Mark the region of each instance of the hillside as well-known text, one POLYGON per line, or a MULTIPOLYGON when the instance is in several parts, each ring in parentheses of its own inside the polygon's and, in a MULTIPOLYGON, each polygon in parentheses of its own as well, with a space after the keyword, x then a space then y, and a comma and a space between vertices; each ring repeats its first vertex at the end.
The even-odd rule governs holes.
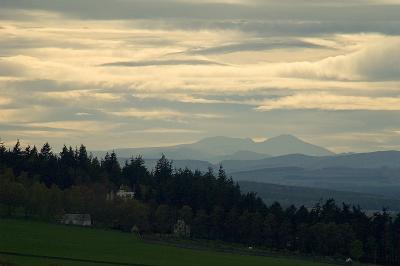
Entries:
POLYGON ((228 172, 232 172, 252 170, 267 168, 290 167, 296 167, 308 169, 337 168, 400 168, 400 151, 379 151, 377 152, 348 154, 331 156, 310 156, 302 154, 292 154, 261 159, 261 160, 227 160, 220 162, 228 172))
POLYGON ((276 201, 285 206, 289 206, 290 205, 312 207, 319 201, 324 201, 331 198, 335 199, 336 202, 349 204, 357 206, 358 205, 364 209, 369 210, 379 210, 383 207, 396 211, 400 211, 400 199, 393 198, 377 195, 361 193, 338 191, 330 189, 323 189, 306 187, 288 186, 264 183, 244 181, 240 181, 239 184, 243 192, 256 192, 268 205, 276 201))
POLYGON ((232 154, 224 155, 217 157, 215 157, 214 161, 223 162, 221 161, 232 160, 241 160, 245 161, 258 160, 266 158, 271 157, 270 155, 262 153, 255 152, 251 151, 240 150, 232 154))
POLYGON ((308 169, 296 167, 281 167, 279 168, 266 168, 255 170, 237 172, 231 173, 232 177, 236 180, 245 181, 252 181, 264 183, 268 183, 291 186, 296 186, 320 188, 331 189, 343 191, 358 192, 365 193, 378 194, 386 196, 400 198, 400 169, 388 169, 346 168, 334 168, 308 169))

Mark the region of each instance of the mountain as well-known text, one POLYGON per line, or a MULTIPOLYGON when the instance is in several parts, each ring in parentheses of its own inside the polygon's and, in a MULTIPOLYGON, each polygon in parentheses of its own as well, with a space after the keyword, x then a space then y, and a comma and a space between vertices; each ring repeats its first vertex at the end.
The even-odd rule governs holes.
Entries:
POLYGON ((286 155, 274 157, 265 158, 257 160, 229 160, 221 161, 221 165, 225 168, 226 171, 230 173, 240 171, 247 171, 267 168, 290 167, 302 167, 306 168, 314 162, 317 161, 318 157, 311 156, 300 154, 289 154, 291 155, 286 155))
MULTIPOLYGON (((234 138, 221 136, 206 138, 194 143, 163 147, 133 148, 114 149, 119 157, 128 157, 140 155, 145 158, 157 159, 164 153, 169 159, 178 160, 198 160, 209 161, 215 163, 225 160, 239 159, 244 160, 252 160, 281 155, 297 153, 314 156, 324 156, 335 155, 327 149, 311 144, 307 143, 291 135, 283 135, 266 140, 263 142, 255 142, 251 139, 247 138, 234 138)), ((95 156, 102 157, 105 155, 105 151, 92 152, 95 156)))
POLYGON ((400 199, 379 195, 364 193, 340 191, 329 189, 316 188, 293 186, 286 186, 273 184, 244 181, 240 181, 239 184, 242 191, 246 193, 249 192, 256 192, 267 204, 271 204, 276 201, 285 206, 291 206, 289 205, 312 207, 321 200, 334 199, 339 205, 343 202, 347 204, 358 205, 362 208, 368 210, 379 210, 383 207, 389 208, 391 210, 396 211, 400 211, 400 199))
POLYGON ((378 152, 346 154, 331 156, 310 156, 302 154, 292 154, 249 161, 245 160, 230 160, 222 161, 221 163, 228 172, 244 171, 268 168, 299 167, 299 168, 312 169, 333 168, 337 167, 348 168, 400 168, 400 151, 378 151, 378 152))
POLYGON ((271 157, 271 156, 267 154, 259 153, 251 151, 240 150, 232 154, 225 155, 217 157, 215 159, 220 162, 230 160, 236 160, 247 161, 258 160, 266 158, 271 157))
POLYGON ((313 169, 308 169, 297 167, 279 167, 277 168, 266 168, 254 170, 234 172, 229 174, 235 181, 249 181, 289 186, 295 186, 330 189, 342 191, 358 192, 388 196, 398 199, 400 199, 400 168, 349 168, 341 167, 313 169))
POLYGON ((305 142, 298 138, 291 135, 282 135, 275 137, 271 138, 263 142, 256 143, 254 151, 259 152, 265 152, 271 155, 276 156, 290 154, 302 154, 316 156, 321 156, 334 155, 334 153, 324 148, 305 142))
POLYGON ((226 171, 237 181, 249 181, 288 186, 294 186, 342 191, 366 193, 384 196, 390 196, 400 200, 400 151, 379 151, 379 152, 343 154, 332 156, 311 156, 300 154, 292 154, 249 161, 243 160, 229 160, 221 162, 226 171))
POLYGON ((207 154, 211 154, 214 156, 220 156, 232 154, 237 152, 241 150, 253 151, 254 147, 254 141, 248 138, 243 139, 241 138, 234 138, 228 137, 219 136, 213 137, 203 139, 195 143, 189 144, 178 145, 178 147, 184 147, 196 150, 207 154))

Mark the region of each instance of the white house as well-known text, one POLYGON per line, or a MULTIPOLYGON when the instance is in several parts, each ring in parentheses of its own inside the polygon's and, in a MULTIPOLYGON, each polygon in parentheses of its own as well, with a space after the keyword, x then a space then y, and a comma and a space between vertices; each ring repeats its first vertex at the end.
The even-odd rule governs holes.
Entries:
POLYGON ((129 190, 128 187, 124 186, 121 186, 119 190, 117 191, 116 196, 124 199, 134 199, 135 197, 135 192, 129 190))
POLYGON ((135 192, 131 191, 128 186, 122 185, 121 186, 118 191, 115 192, 112 190, 106 195, 106 199, 110 201, 114 200, 116 197, 124 199, 134 199, 135 197, 135 192))

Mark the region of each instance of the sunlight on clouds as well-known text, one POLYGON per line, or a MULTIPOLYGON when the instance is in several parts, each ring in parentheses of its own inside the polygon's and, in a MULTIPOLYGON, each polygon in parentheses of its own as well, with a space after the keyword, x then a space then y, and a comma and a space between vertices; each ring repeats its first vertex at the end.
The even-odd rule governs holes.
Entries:
POLYGON ((170 120, 178 120, 185 116, 185 114, 180 112, 175 111, 166 109, 160 110, 143 110, 134 108, 130 108, 122 111, 110 112, 110 114, 117 116, 124 117, 135 118, 163 120, 165 119, 170 120))
POLYGON ((396 37, 383 37, 374 42, 366 44, 364 47, 357 51, 349 54, 330 57, 317 62, 302 62, 285 65, 281 65, 282 70, 277 72, 284 75, 296 77, 347 80, 358 80, 362 79, 371 80, 398 80, 400 76, 400 38, 396 37))
POLYGON ((192 116, 196 118, 215 119, 222 119, 228 117, 225 115, 217 114, 203 113, 199 113, 197 114, 193 114, 192 116))
POLYGON ((71 103, 75 103, 74 101, 81 101, 87 102, 91 101, 108 102, 116 102, 120 100, 122 98, 118 95, 116 95, 111 93, 99 92, 87 90, 75 90, 73 91, 48 92, 44 92, 40 94, 43 97, 45 97, 56 100, 61 100, 72 101, 74 102, 71 103))
POLYGON ((112 130, 118 127, 118 124, 110 124, 106 125, 106 124, 99 121, 88 120, 80 121, 67 120, 67 121, 44 122, 27 123, 26 126, 35 127, 46 127, 50 128, 67 130, 74 131, 79 134, 82 132, 90 133, 91 132, 99 132, 103 131, 103 132, 112 130))
POLYGON ((0 122, 10 122, 16 120, 19 113, 18 110, 12 109, 0 109, 0 122))
POLYGON ((196 134, 201 133, 204 131, 190 129, 176 128, 146 128, 148 129, 136 130, 131 130, 128 132, 133 133, 144 133, 161 134, 170 133, 189 134, 196 134))
POLYGON ((130 108, 120 111, 114 111, 109 113, 116 116, 130 118, 138 118, 148 120, 159 120, 176 121, 185 122, 185 118, 198 118, 215 119, 219 119, 225 117, 222 115, 210 113, 197 113, 181 112, 169 109, 156 109, 146 110, 134 108, 130 108))
POLYGON ((347 152, 355 148, 353 147, 358 144, 357 150, 361 152, 371 152, 370 146, 375 146, 377 150, 387 150, 400 149, 400 142, 398 142, 398 136, 395 131, 388 129, 390 130, 380 130, 373 132, 353 132, 339 133, 333 134, 329 136, 322 136, 326 141, 335 144, 329 147, 329 148, 338 152, 347 152), (389 145, 386 143, 392 143, 397 141, 397 144, 393 145, 389 145))
POLYGON ((202 104, 214 104, 223 103, 227 102, 223 100, 210 99, 207 99, 196 96, 193 96, 189 94, 181 93, 176 93, 174 92, 161 94, 157 93, 135 92, 133 96, 140 99, 160 99, 168 101, 177 102, 189 103, 202 104))
POLYGON ((39 120, 44 118, 48 114, 49 110, 48 108, 41 106, 33 105, 35 106, 26 106, 19 108, 0 109, 0 122, 9 123, 26 123, 39 120))
POLYGON ((1 96, 0 94, 0 105, 6 105, 11 103, 12 101, 13 100, 7 97, 1 96))
POLYGON ((279 98, 275 100, 267 100, 260 106, 256 108, 257 110, 264 111, 279 109, 309 109, 332 110, 373 110, 400 111, 400 98, 378 97, 373 98, 369 97, 355 96, 349 96, 335 95, 324 93, 319 93, 317 94, 297 94, 290 96, 279 98))

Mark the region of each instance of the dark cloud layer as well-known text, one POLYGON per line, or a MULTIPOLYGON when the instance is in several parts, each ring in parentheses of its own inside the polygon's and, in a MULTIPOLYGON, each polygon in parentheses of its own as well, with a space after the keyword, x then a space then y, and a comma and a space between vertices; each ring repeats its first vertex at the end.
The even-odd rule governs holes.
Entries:
POLYGON ((112 67, 136 67, 157 66, 167 66, 188 65, 225 65, 220 63, 207 60, 150 60, 146 61, 132 61, 116 62, 106 63, 99 66, 112 67))
POLYGON ((188 52, 190 54, 199 54, 203 55, 240 52, 245 51, 263 51, 268 50, 279 49, 294 48, 292 49, 301 48, 327 48, 323 46, 301 41, 297 40, 289 41, 270 41, 272 42, 264 41, 245 41, 241 43, 230 44, 212 47, 206 48, 195 49, 188 52))
POLYGON ((370 20, 390 21, 398 20, 398 15, 400 10, 400 6, 383 4, 370 5, 357 1, 340 2, 336 5, 327 5, 320 1, 320 3, 303 1, 299 4, 295 4, 291 1, 259 1, 254 4, 240 4, 218 3, 195 1, 147 0, 133 0, 129 1, 113 0, 92 0, 80 1, 76 0, 66 1, 42 0, 3 0, 1 5, 5 8, 39 9, 55 11, 85 18, 102 19, 155 19, 159 18, 214 19, 222 20, 227 19, 264 19, 295 20, 323 20, 332 21, 349 20, 353 21, 358 20, 366 20, 366 16, 370 20))
POLYGON ((77 130, 73 130, 65 128, 43 127, 45 126, 30 126, 22 124, 10 124, 0 123, 0 130, 3 131, 37 131, 56 132, 63 132, 67 131, 73 132, 77 130))
POLYGON ((247 32, 254 32, 264 36, 272 35, 279 36, 293 36, 336 33, 377 32, 395 35, 400 33, 400 5, 379 4, 370 5, 364 1, 353 0, 345 1, 331 1, 327 3, 323 1, 294 1, 290 0, 276 1, 251 1, 247 4, 214 3, 197 1, 158 0, 90 0, 80 1, 76 0, 66 1, 42 0, 2 0, 2 7, 15 10, 9 10, 0 16, 11 18, 23 19, 28 15, 17 11, 21 9, 58 12, 64 15, 81 19, 118 20, 129 20, 140 21, 146 27, 193 29, 235 29, 247 32))

